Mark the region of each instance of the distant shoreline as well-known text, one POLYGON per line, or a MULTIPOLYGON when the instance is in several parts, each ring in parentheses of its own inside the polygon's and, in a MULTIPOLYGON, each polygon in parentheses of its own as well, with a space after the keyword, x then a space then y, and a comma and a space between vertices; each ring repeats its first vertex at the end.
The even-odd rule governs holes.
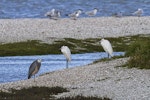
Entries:
POLYGON ((18 19, 0 19, 0 35, 1 35, 0 39, 0 43, 18 42, 22 41, 33 40, 39 40, 50 43, 56 39, 71 38, 83 39, 88 38, 108 37, 116 37, 133 35, 142 34, 150 34, 150 17, 124 17, 120 18, 110 17, 95 17, 93 18, 80 18, 77 20, 72 20, 68 18, 64 18, 59 20, 53 20, 44 18, 38 19, 39 18, 32 19, 34 18, 18 19))

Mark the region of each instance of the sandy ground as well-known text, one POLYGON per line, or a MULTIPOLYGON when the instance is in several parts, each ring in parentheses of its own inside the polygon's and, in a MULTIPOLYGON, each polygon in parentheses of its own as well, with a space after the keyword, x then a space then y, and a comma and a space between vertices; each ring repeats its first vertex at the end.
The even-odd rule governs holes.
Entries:
MULTIPOLYGON (((113 99, 114 100, 150 100, 150 70, 129 69, 120 67, 115 67, 123 64, 127 62, 128 58, 122 58, 120 59, 105 62, 101 62, 94 64, 73 68, 65 69, 48 73, 44 75, 40 76, 36 78, 36 82, 32 79, 0 84, 0 90, 7 91, 11 88, 20 89, 24 87, 39 86, 46 86, 50 87, 57 86, 62 86, 68 88, 70 92, 60 94, 55 97, 80 95, 89 96, 98 96, 103 97, 105 96, 113 99)), ((132 35, 143 34, 150 34, 150 17, 127 17, 121 18, 107 17, 103 18, 84 18, 76 20, 76 21, 68 19, 61 19, 56 21, 47 19, 0 19, 0 42, 3 43, 23 41, 30 40, 41 40, 50 43, 55 39, 72 38, 96 38, 101 36, 108 37, 115 37, 132 35)))

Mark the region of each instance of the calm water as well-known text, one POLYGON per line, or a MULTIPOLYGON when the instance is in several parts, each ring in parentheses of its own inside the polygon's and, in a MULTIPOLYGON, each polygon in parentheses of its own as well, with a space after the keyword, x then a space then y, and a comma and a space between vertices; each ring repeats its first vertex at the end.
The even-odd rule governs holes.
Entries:
MULTIPOLYGON (((49 72, 66 68, 66 61, 64 55, 60 54, 62 55, 51 55, 33 56, 22 56, 4 57, 0 57, 0 83, 9 82, 14 81, 27 79, 28 71, 30 65, 34 60, 38 59, 38 58, 43 60, 42 63, 39 73, 38 72, 37 76, 44 73, 49 72)), ((105 53, 87 53, 83 54, 72 54, 72 60, 69 64, 69 67, 77 67, 91 63, 96 60, 102 58, 107 57, 107 54, 105 53)), ((114 55, 124 55, 124 53, 122 52, 115 52, 114 55)))
POLYGON ((44 18, 44 14, 48 11, 53 8, 60 10, 62 13, 62 17, 66 17, 65 14, 67 14, 73 11, 78 9, 82 9, 84 11, 90 10, 96 7, 97 9, 98 7, 101 11, 98 14, 97 16, 109 16, 113 14, 114 13, 122 11, 124 15, 129 15, 139 8, 142 8, 144 11, 144 16, 149 16, 150 14, 150 0, 0 0, 0 18, 44 18))

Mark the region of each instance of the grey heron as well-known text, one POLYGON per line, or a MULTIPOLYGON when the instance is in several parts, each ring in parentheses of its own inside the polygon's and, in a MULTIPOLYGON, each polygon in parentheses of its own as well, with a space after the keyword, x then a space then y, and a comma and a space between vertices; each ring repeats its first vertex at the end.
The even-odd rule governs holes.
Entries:
POLYGON ((35 80, 35 74, 38 73, 39 70, 41 65, 41 59, 36 59, 38 60, 32 61, 34 62, 30 65, 28 75, 28 79, 30 79, 33 74, 34 76, 34 82, 35 80))

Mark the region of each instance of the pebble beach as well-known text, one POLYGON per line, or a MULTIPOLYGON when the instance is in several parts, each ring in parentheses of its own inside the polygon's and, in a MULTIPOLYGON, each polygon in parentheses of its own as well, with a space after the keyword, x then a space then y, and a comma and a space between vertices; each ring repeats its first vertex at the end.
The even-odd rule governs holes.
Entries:
MULTIPOLYGON (((12 88, 17 89, 25 88, 33 86, 46 86, 50 87, 57 86, 62 86, 70 90, 70 92, 63 93, 56 96, 57 97, 74 96, 78 95, 89 96, 95 96, 106 97, 110 98, 114 100, 150 100, 150 70, 133 69, 135 68, 129 69, 115 66, 120 66, 125 63, 126 63, 129 58, 121 58, 114 60, 108 61, 91 64, 84 66, 66 69, 56 71, 52 72, 36 77, 36 82, 34 82, 34 79, 24 80, 19 81, 15 82, 5 83, 0 84, 0 91, 8 91, 12 88)), ((112 37, 116 37, 129 36, 141 34, 150 34, 150 17, 124 17, 120 18, 110 17, 98 17, 94 18, 80 18, 77 20, 73 20, 66 18, 58 20, 42 19, 0 19, 0 43, 10 43, 31 40, 40 40, 47 43, 51 43, 56 40, 65 38, 69 38, 84 39, 89 38, 112 37)))
POLYGON ((73 20, 66 18, 58 20, 42 19, 0 19, 0 35, 1 35, 0 39, 0 43, 18 42, 22 41, 33 40, 39 40, 50 43, 54 40, 56 39, 69 38, 74 38, 78 39, 91 38, 110 37, 116 37, 133 35, 142 34, 150 34, 150 17, 125 17, 121 18, 109 17, 99 17, 95 18, 80 18, 77 20, 73 20))

